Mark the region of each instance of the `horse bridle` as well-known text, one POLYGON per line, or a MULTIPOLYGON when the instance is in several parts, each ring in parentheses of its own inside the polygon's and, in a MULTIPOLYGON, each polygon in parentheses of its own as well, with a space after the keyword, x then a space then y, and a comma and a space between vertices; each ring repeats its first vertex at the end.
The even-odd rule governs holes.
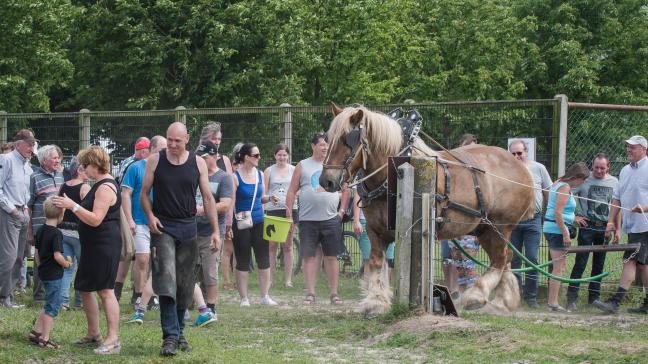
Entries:
MULTIPOLYGON (((339 184, 341 187, 345 180, 345 173, 349 179, 352 177, 349 168, 355 158, 357 153, 361 152, 366 155, 368 143, 364 135, 364 124, 360 124, 346 135, 343 143, 351 151, 349 155, 341 165, 326 164, 328 156, 324 162, 323 167, 329 169, 338 169, 343 170, 340 176, 339 184)), ((366 157, 362 163, 366 164, 366 157)))

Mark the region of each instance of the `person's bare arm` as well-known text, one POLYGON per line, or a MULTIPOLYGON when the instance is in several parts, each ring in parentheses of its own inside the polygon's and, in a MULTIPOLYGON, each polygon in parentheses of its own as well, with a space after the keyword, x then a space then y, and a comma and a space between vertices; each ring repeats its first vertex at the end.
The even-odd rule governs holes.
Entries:
POLYGON ((301 163, 298 163, 294 170, 288 190, 286 196, 286 218, 292 218, 292 210, 295 200, 297 192, 298 193, 300 185, 301 168, 301 163))
POLYGON ((199 172, 199 185, 200 191, 203 197, 203 206, 205 213, 208 218, 213 231, 212 234, 212 244, 211 246, 212 250, 216 251, 220 250, 221 244, 220 232, 218 224, 218 219, 215 200, 211 192, 208 175, 208 171, 206 163, 202 158, 196 156, 196 161, 199 172))
POLYGON ((136 225, 132 217, 132 189, 123 185, 121 193, 122 202, 121 206, 127 219, 132 233, 135 233, 136 225))
POLYGON ((613 243, 617 243, 620 241, 621 233, 620 229, 621 223, 620 204, 620 200, 613 199, 610 206, 610 210, 606 227, 605 236, 606 240, 613 231, 614 234, 613 239, 613 243))
POLYGON ((569 185, 564 185, 559 188, 556 192, 556 201, 554 209, 554 215, 555 221, 559 229, 561 230, 563 238, 563 243, 567 246, 571 245, 571 240, 569 232, 565 223, 562 215, 567 202, 569 197, 570 188, 569 185))
POLYGON ((148 220, 149 228, 152 233, 161 234, 159 227, 163 227, 159 220, 153 215, 151 202, 149 199, 149 195, 154 179, 154 175, 159 159, 159 153, 157 153, 152 155, 147 159, 145 173, 140 194, 140 204, 148 220))
MULTIPOLYGON (((105 217, 110 207, 116 203, 117 199, 117 193, 114 186, 106 184, 102 184, 97 190, 95 194, 95 198, 92 211, 79 206, 75 214, 79 219, 81 221, 87 225, 94 227, 99 226, 105 217)), ((72 210, 77 206, 77 203, 72 200, 64 194, 63 196, 55 196, 53 199, 56 206, 72 210)))

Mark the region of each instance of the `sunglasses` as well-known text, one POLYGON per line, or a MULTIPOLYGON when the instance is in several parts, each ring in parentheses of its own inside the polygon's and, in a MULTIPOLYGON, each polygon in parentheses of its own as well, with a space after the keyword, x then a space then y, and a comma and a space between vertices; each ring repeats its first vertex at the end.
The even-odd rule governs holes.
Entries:
POLYGON ((254 154, 248 155, 251 157, 258 159, 261 157, 260 153, 256 153, 258 154, 254 154))
POLYGON ((517 156, 522 156, 523 154, 523 152, 511 152, 512 155, 517 156))

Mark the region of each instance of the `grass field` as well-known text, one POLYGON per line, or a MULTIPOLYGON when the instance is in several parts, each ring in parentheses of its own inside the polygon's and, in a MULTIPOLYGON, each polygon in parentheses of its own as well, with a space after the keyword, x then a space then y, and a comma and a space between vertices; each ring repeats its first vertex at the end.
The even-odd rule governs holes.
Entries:
MULTIPOLYGON (((244 309, 238 307, 238 295, 230 291, 221 292, 218 305, 218 322, 203 328, 186 327, 185 334, 195 350, 190 353, 179 353, 173 361, 203 363, 277 363, 282 362, 315 363, 343 362, 352 363, 406 363, 429 362, 484 363, 601 363, 632 363, 645 362, 648 349, 646 334, 647 317, 622 314, 615 316, 604 316, 587 307, 577 314, 552 314, 543 309, 534 311, 524 309, 512 316, 498 316, 476 313, 463 313, 461 318, 424 315, 397 305, 390 313, 373 320, 365 320, 358 311, 359 291, 357 278, 342 278, 340 293, 346 304, 339 306, 330 306, 325 282, 320 278, 316 305, 309 307, 302 306, 301 275, 297 275, 293 289, 275 288, 270 292, 280 304, 277 308, 260 306, 256 286, 251 286, 252 307, 244 309)), ((25 299, 28 308, 15 310, 0 309, 0 363, 92 363, 96 362, 157 363, 170 361, 158 355, 161 338, 158 312, 148 312, 142 326, 121 324, 120 333, 123 350, 119 356, 103 357, 93 354, 91 347, 77 347, 68 343, 85 333, 85 320, 82 311, 61 312, 54 324, 51 338, 64 346, 58 351, 41 349, 28 343, 26 336, 40 308, 25 299)), ((130 316, 133 308, 123 303, 121 315, 124 319, 130 316)), ((126 302, 131 294, 127 293, 122 301, 126 302)), ((282 282, 279 273, 274 282, 282 282)), ((196 314, 192 311, 192 323, 196 314)))

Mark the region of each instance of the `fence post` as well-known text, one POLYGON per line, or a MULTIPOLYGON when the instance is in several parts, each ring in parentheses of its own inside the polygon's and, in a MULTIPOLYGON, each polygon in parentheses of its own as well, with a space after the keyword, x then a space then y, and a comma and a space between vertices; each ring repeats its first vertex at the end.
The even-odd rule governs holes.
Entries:
MULTIPOLYGON (((419 223, 414 223, 411 232, 412 243, 411 256, 410 297, 410 302, 419 305, 423 305, 425 297, 423 295, 428 282, 424 282, 425 270, 428 266, 422 262, 428 258, 424 254, 423 246, 429 242, 424 234, 424 230, 428 230, 428 226, 423 227, 422 220, 424 214, 422 203, 414 203, 413 206, 412 218, 414 222, 422 221, 419 223)), ((414 190, 418 197, 425 193, 434 194, 436 191, 436 158, 430 157, 411 157, 411 163, 414 169, 414 190)), ((425 214, 430 213, 427 210, 425 214)))
POLYGON ((84 108, 80 110, 79 115, 79 126, 80 130, 79 135, 79 150, 85 149, 90 146, 90 133, 91 125, 90 114, 90 110, 84 108))
POLYGON ((411 164, 405 163, 398 167, 399 178, 397 182, 396 246, 395 250, 396 274, 397 279, 396 286, 396 294, 397 302, 404 304, 409 304, 410 287, 411 237, 410 233, 412 224, 414 181, 414 170, 411 164))
POLYGON ((6 117, 7 112, 5 111, 0 111, 0 144, 3 144, 7 142, 7 115, 6 117))
POLYGON ((557 148, 558 155, 557 166, 557 173, 556 177, 564 175, 566 168, 567 133, 568 131, 568 100, 567 96, 563 94, 558 94, 554 98, 559 101, 559 107, 557 115, 559 119, 558 130, 559 136, 557 148))
POLYGON ((186 114, 183 113, 184 109, 185 110, 187 109, 183 106, 178 106, 174 109, 176 110, 175 115, 175 120, 176 122, 180 122, 186 125, 186 114))
MULTIPOLYGON (((279 107, 283 108, 282 113, 282 129, 283 143, 288 146, 288 149, 294 153, 292 145, 292 113, 290 110, 291 104, 287 103, 282 103, 279 107)), ((289 158, 288 163, 291 163, 292 153, 288 155, 289 158)))

